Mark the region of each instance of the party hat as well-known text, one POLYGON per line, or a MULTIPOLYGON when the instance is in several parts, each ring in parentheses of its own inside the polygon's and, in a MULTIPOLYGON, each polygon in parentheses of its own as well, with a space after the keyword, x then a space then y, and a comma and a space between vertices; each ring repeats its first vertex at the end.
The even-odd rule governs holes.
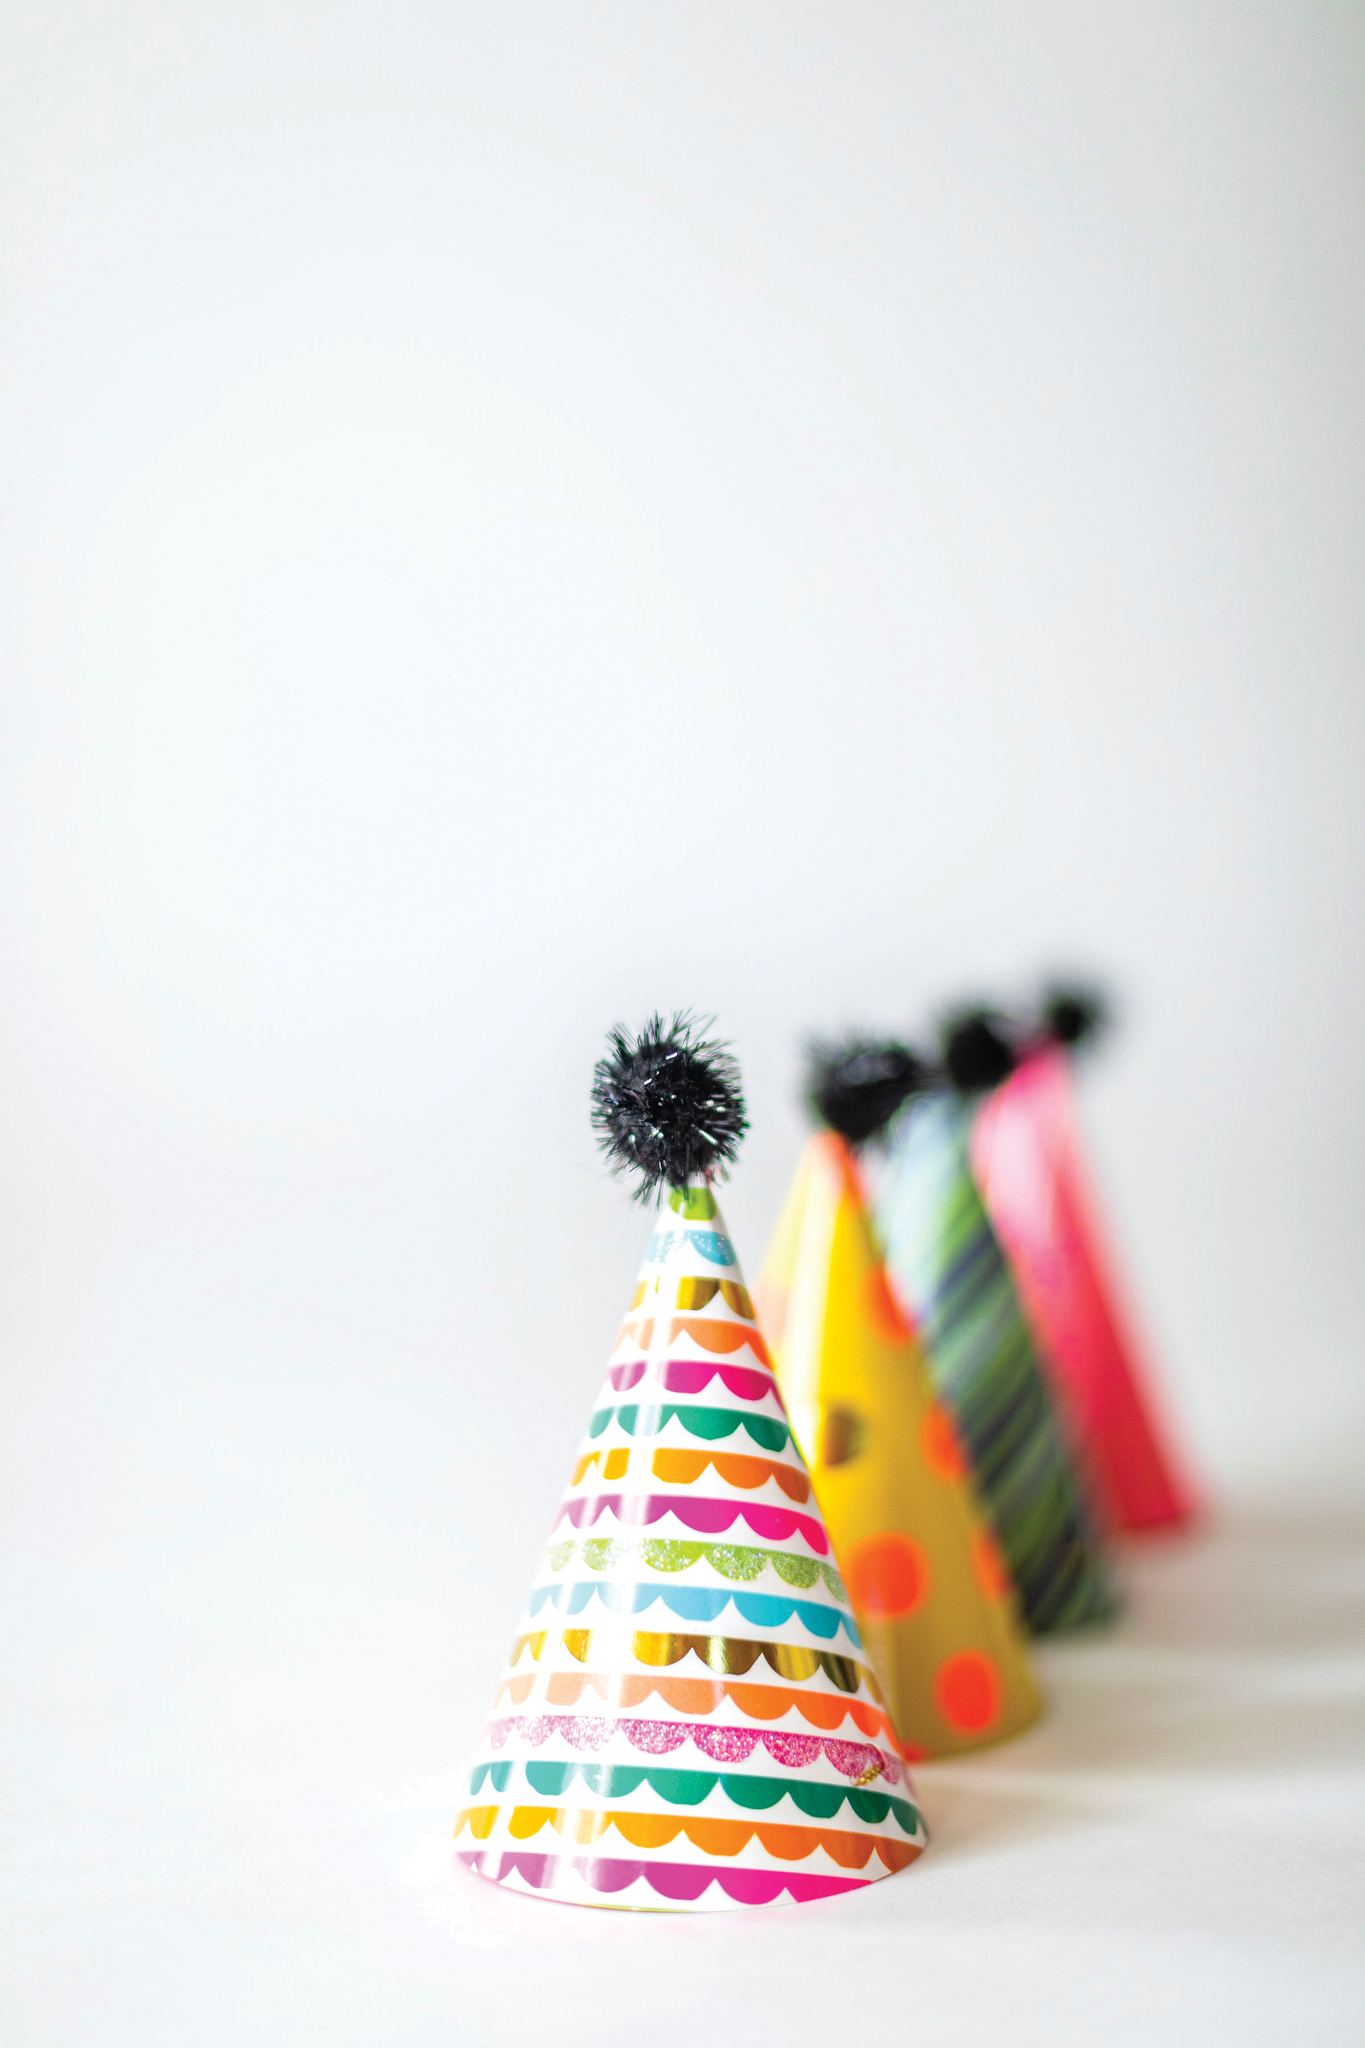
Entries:
POLYGON ((483 1877, 541 1897, 615 1908, 690 1910, 799 1902, 846 1892, 905 1867, 927 1840, 887 1715, 712 1187, 747 1127, 734 1062, 686 1017, 653 1018, 634 1039, 618 1029, 595 1077, 595 1124, 617 1163, 639 1175, 641 1195, 667 1194, 469 1777, 468 1804, 455 1823, 459 1856, 483 1877))
POLYGON ((950 1035, 944 1056, 947 1083, 908 1101, 888 1127, 887 1160, 875 1210, 890 1277, 921 1333, 938 1387, 954 1412, 971 1458, 977 1482, 1017 1586, 1025 1622, 1037 1634, 1106 1618, 1117 1606, 1083 1481, 1065 1439, 1010 1273, 972 1176, 968 1155, 974 1094, 1000 1080, 1012 1057, 986 1019, 973 1017, 950 1035))
MULTIPOLYGON (((868 1651, 908 1756, 941 1757, 1007 1739, 1034 1722, 1042 1705, 1031 1674, 1008 1568, 977 1499, 952 1417, 936 1396, 920 1347, 891 1294, 869 1220, 856 1162, 846 1137, 828 1129, 809 1139, 758 1285, 758 1307, 793 1427, 811 1467, 815 1488, 868 1651)), ((821 1068, 848 1064, 848 1053, 821 1068)))
POLYGON ((1101 1014, 1095 1001, 1071 992, 1052 996, 1020 1066, 980 1103, 972 1133, 972 1162, 984 1199, 1010 1259, 1029 1314, 1040 1333, 1114 1525, 1127 1532, 1179 1526, 1194 1513, 1194 1497, 1162 1428, 1139 1353, 1115 1295, 1078 1142, 1068 1050, 1092 1032, 1101 1014))

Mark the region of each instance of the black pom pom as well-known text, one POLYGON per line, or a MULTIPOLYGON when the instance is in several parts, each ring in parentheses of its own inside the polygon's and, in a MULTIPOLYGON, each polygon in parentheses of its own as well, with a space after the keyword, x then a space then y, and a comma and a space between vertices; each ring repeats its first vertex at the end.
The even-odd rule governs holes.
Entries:
POLYGON ((1044 1030, 1053 1041, 1069 1047, 1074 1047, 1100 1033, 1108 1021, 1108 1009, 1104 999, 1097 990, 1055 985, 1045 992, 1040 1014, 1044 1030))
POLYGON ((704 1037, 707 1023, 678 1011, 668 1026, 656 1012, 633 1038, 621 1025, 609 1033, 610 1052, 594 1068, 591 1122, 615 1172, 638 1174, 634 1198, 645 1203, 662 1187, 683 1187, 694 1174, 710 1175, 731 1162, 748 1127, 737 1063, 722 1043, 704 1037))
POLYGON ((853 1144, 861 1144, 880 1135, 904 1100, 928 1084, 930 1071, 915 1053, 897 1042, 874 1042, 854 1037, 838 1045, 814 1045, 810 1048, 806 1099, 811 1109, 823 1122, 853 1144))
POLYGON ((943 1033, 944 1066, 952 1086, 961 1093, 981 1092, 998 1086, 1014 1069, 1017 1056, 1001 1028, 1003 1020, 984 1009, 964 1013, 949 1022, 943 1033))

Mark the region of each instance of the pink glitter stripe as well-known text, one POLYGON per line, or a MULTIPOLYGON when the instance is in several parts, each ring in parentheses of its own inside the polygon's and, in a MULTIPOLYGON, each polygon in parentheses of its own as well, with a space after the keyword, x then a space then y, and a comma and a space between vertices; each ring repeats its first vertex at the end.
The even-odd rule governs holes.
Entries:
POLYGON ((619 1730, 634 1749, 650 1755, 668 1755, 689 1740, 710 1760, 721 1763, 745 1763, 759 1744, 777 1764, 790 1769, 806 1769, 823 1757, 841 1776, 866 1782, 870 1770, 890 1785, 899 1783, 903 1774, 899 1762, 873 1745, 790 1732, 639 1718, 545 1714, 508 1717, 489 1724, 486 1734, 491 1747, 500 1751, 514 1732, 536 1749, 555 1735, 579 1751, 598 1751, 619 1730))

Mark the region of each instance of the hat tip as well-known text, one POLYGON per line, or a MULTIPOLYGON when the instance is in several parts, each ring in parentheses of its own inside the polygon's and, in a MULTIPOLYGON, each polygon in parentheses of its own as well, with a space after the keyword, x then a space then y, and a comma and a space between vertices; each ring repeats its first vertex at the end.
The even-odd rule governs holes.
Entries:
POLYGON ((593 1129, 614 1173, 635 1177, 634 1199, 647 1203, 666 1188, 683 1188, 722 1173, 734 1159, 748 1126, 738 1064, 726 1043, 708 1035, 713 1022, 681 1009, 667 1023, 657 1011, 633 1034, 619 1023, 608 1034, 608 1053, 595 1065, 591 1095, 593 1129))

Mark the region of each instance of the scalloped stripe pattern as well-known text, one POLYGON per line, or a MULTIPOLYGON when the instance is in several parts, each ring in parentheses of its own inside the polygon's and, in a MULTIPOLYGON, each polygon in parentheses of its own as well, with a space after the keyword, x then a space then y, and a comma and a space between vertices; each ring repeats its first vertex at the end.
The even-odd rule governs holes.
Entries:
POLYGON ((476 1755, 455 1829, 457 1856, 478 1875, 528 1896, 629 1910, 728 1910, 831 1898, 906 1868, 928 1837, 858 1626, 712 1189, 698 1183, 673 1194, 658 1221, 476 1755))

